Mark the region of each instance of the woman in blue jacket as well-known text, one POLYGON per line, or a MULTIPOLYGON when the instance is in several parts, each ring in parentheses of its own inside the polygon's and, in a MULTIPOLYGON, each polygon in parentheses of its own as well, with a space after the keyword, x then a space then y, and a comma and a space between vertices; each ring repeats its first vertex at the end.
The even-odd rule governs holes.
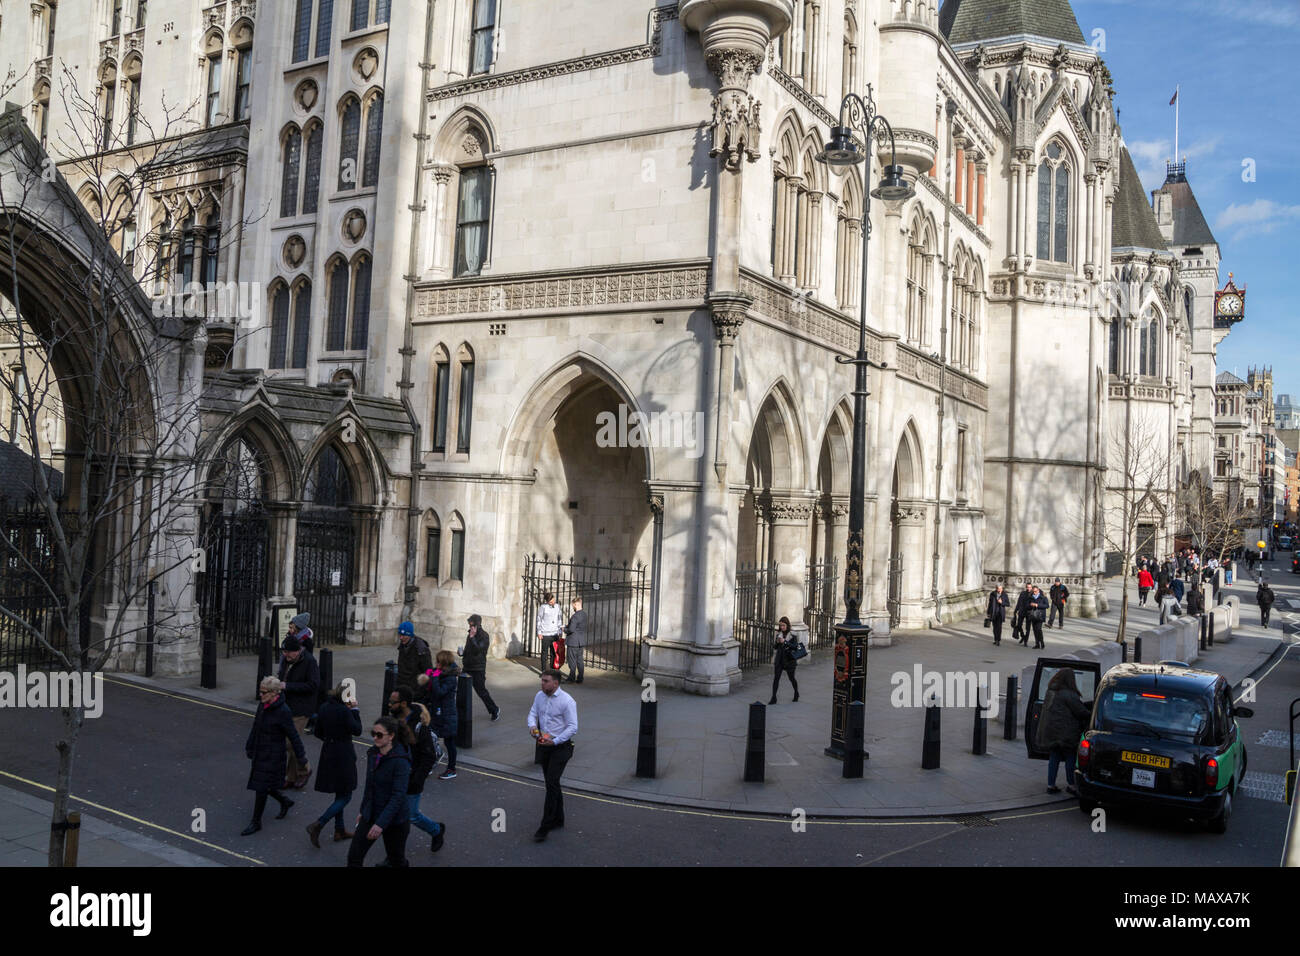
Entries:
POLYGON ((361 867, 368 850, 382 836, 387 856, 380 866, 406 867, 410 864, 405 855, 405 846, 410 830, 407 795, 411 771, 410 747, 414 741, 410 728, 402 721, 386 716, 378 719, 372 727, 373 746, 366 753, 366 778, 363 798, 354 837, 349 849, 347 863, 348 867, 361 867))
POLYGON ((435 657, 436 668, 430 675, 428 707, 432 718, 431 730, 443 740, 448 757, 448 767, 440 776, 441 780, 453 779, 457 776, 456 767, 457 752, 456 741, 458 726, 457 698, 459 669, 455 662, 455 657, 449 650, 440 650, 435 657))

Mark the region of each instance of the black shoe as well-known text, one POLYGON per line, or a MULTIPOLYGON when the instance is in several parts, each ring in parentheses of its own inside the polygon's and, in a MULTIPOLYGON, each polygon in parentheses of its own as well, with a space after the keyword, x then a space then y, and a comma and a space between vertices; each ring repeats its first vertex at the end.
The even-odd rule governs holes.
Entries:
POLYGON ((768 703, 770 705, 774 705, 778 703, 777 699, 774 695, 768 703))
POLYGON ((254 820, 241 832, 242 837, 252 835, 261 830, 262 826, 260 821, 254 820))
POLYGON ((993 646, 1000 646, 1000 641, 994 641, 993 644, 993 646))
POLYGON ((432 839, 431 846, 431 852, 437 852, 443 847, 446 828, 446 824, 441 824, 439 831, 432 839))
POLYGON ((534 833, 533 838, 535 842, 544 842, 547 837, 547 828, 540 828, 534 833))
POLYGON ((1046 792, 1052 794, 1057 794, 1061 792, 1059 787, 1055 786, 1048 786, 1046 792))
POLYGON ((500 716, 500 711, 499 709, 493 714, 492 714, 490 719, 494 722, 498 720, 500 716))
POLYGON ((279 812, 276 816, 276 819, 282 819, 287 816, 288 812, 294 805, 294 801, 287 799, 283 799, 280 804, 281 808, 279 812))
POLYGON ((798 702, 799 700, 799 696, 796 692, 792 699, 792 702, 798 702))

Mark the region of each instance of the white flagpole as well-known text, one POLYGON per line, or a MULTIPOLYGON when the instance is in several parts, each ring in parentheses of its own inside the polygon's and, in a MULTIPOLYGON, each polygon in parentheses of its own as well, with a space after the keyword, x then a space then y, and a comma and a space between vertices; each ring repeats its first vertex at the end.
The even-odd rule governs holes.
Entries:
POLYGON ((1174 159, 1175 164, 1180 162, 1178 149, 1179 143, 1179 113, 1181 104, 1180 99, 1180 87, 1176 85, 1175 107, 1176 111, 1175 142, 1174 159))

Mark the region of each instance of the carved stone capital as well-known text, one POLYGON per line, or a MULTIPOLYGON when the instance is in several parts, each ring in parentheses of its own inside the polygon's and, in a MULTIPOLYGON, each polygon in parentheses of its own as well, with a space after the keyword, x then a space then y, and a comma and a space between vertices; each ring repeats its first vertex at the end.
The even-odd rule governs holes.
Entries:
POLYGON ((805 523, 812 517, 814 510, 813 502, 805 499, 789 498, 774 498, 767 504, 768 515, 772 521, 782 523, 805 523))
POLYGON ((663 516, 665 504, 665 493, 652 490, 648 490, 647 494, 649 506, 652 513, 657 519, 663 516))
POLYGON ((734 343, 745 320, 753 299, 749 296, 731 293, 716 294, 711 292, 706 300, 710 308, 716 337, 724 346, 734 343))
POLYGON ((760 122, 760 104, 748 91, 749 81, 761 64, 761 56, 745 50, 725 49, 709 53, 706 58, 710 68, 719 79, 720 87, 713 100, 713 117, 711 123, 712 142, 709 156, 723 156, 726 168, 734 170, 740 168, 742 156, 753 162, 759 158, 760 122))

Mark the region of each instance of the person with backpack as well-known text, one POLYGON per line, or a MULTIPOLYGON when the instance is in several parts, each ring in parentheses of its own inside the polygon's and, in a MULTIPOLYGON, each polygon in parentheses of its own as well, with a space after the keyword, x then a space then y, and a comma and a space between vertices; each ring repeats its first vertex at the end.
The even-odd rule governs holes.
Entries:
POLYGON ((788 618, 783 616, 778 621, 773 660, 774 673, 771 699, 769 705, 777 704, 777 694, 782 673, 786 674, 793 689, 792 702, 799 702, 799 690, 795 675, 798 660, 792 656, 798 641, 791 633, 791 624, 788 618))
POLYGON ((431 851, 436 852, 442 848, 446 826, 423 815, 419 805, 426 781, 441 757, 431 725, 432 719, 429 711, 424 705, 414 700, 414 693, 409 687, 399 686, 391 694, 389 700, 389 714, 404 722, 411 732, 413 742, 410 746, 411 769, 406 792, 406 807, 410 825, 420 829, 431 836, 431 851))
POLYGON ((1275 601, 1275 596, 1272 590, 1266 581, 1261 580, 1257 591, 1256 600, 1260 608, 1261 618, 1261 626, 1267 628, 1269 625, 1269 619, 1272 607, 1275 601))
POLYGON ((379 717, 372 727, 371 735, 374 742, 365 755, 366 775, 362 802, 347 860, 348 867, 360 867, 374 842, 382 838, 388 856, 379 866, 403 867, 410 866, 404 851, 410 828, 407 794, 412 768, 410 748, 414 743, 413 734, 406 723, 390 716, 379 717))

